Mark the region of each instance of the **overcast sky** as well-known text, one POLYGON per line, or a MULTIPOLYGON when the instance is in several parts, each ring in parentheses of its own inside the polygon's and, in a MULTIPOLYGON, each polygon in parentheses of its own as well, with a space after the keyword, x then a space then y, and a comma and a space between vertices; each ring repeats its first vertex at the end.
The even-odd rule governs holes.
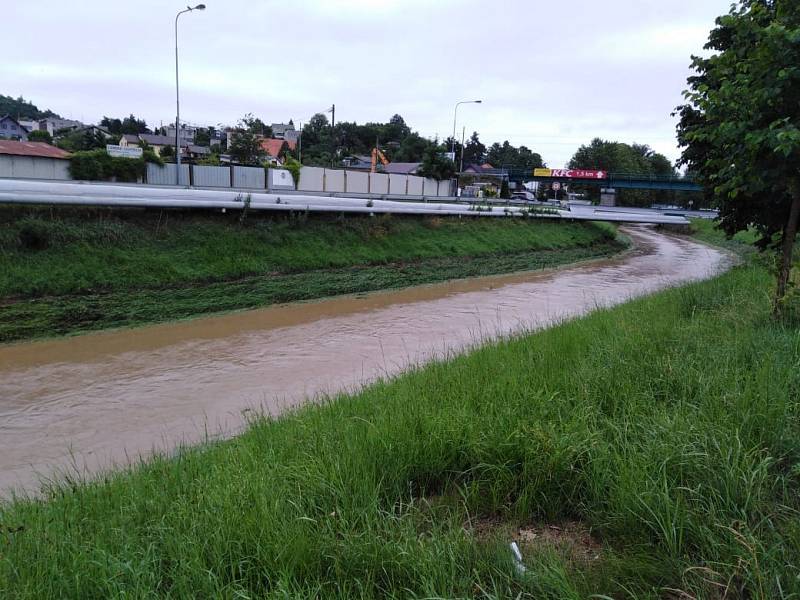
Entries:
MULTIPOLYGON (((458 130, 478 131, 484 143, 507 140, 540 152, 551 167, 563 167, 578 146, 596 137, 648 144, 675 160, 677 154, 671 110, 682 101, 691 53, 700 53, 716 16, 727 12, 732 0, 494 0, 207 0, 207 10, 180 16, 182 118, 196 124, 233 124, 248 111, 269 123, 294 119, 296 125, 335 102, 337 121, 385 121, 398 112, 411 127, 427 137, 452 135, 454 102, 480 98, 484 104, 460 107, 458 130)), ((175 119, 174 14, 186 5, 173 0, 9 0, 13 5, 0 40, 4 61, 1 93, 28 98, 39 106, 86 122, 133 113, 155 126, 175 119)))

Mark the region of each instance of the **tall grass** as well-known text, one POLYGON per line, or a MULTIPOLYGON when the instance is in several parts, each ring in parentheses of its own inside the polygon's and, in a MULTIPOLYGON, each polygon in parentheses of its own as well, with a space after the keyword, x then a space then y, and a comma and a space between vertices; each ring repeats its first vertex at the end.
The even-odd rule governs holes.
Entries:
POLYGON ((64 209, 59 210, 0 208, 0 297, 33 297, 161 287, 360 265, 379 265, 444 257, 498 255, 535 250, 550 250, 585 247, 614 238, 614 231, 592 225, 564 224, 534 221, 384 217, 370 218, 357 216, 340 219, 322 216, 274 216, 250 213, 243 223, 237 214, 204 214, 195 212, 64 209))
POLYGON ((500 221, 390 217, 341 219, 326 217, 248 215, 187 213, 72 209, 59 210, 0 208, 0 343, 185 318, 215 312, 259 307, 271 304, 444 281, 450 279, 546 268, 616 253, 626 246, 613 229, 596 224, 575 224, 504 220, 500 221))
POLYGON ((594 594, 618 598, 797 598, 800 593, 800 333, 770 320, 769 275, 758 266, 744 266, 714 280, 658 294, 539 333, 506 340, 370 387, 357 395, 336 397, 277 419, 257 419, 245 434, 229 441, 190 448, 90 482, 73 481, 47 488, 43 500, 18 499, 0 507, 0 594, 21 598, 153 597, 500 598, 584 598, 594 594), (526 572, 518 571, 508 548, 517 526, 582 522, 601 546, 596 560, 577 562, 558 549, 534 542, 521 544, 526 572))

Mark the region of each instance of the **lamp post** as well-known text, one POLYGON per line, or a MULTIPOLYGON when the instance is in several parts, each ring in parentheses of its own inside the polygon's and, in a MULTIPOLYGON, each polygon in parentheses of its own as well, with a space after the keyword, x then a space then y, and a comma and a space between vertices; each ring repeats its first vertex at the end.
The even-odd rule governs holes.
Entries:
MULTIPOLYGON (((461 101, 456 103, 454 111, 454 119, 453 132, 451 146, 451 153, 455 157, 456 126, 457 120, 457 115, 458 107, 463 104, 481 104, 483 100, 474 100, 470 101, 461 101)), ((462 158, 463 156, 463 146, 462 148, 462 158)))
POLYGON ((206 8, 205 4, 199 4, 193 7, 188 7, 184 10, 180 11, 176 14, 175 21, 175 63, 176 85, 176 130, 175 135, 176 143, 175 147, 177 160, 176 185, 180 185, 181 160, 180 133, 180 113, 179 90, 178 59, 178 19, 180 15, 195 10, 203 10, 206 8))

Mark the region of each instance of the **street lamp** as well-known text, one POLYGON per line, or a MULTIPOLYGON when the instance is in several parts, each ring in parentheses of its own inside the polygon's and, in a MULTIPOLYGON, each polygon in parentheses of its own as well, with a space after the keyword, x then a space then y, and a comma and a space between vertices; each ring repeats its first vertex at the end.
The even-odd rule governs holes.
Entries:
MULTIPOLYGON (((473 100, 471 101, 461 101, 456 103, 454 111, 454 119, 453 132, 451 146, 451 152, 455 158, 456 124, 458 107, 462 104, 481 104, 483 100, 473 100)), ((463 155, 463 147, 462 149, 462 157, 463 155)))
POLYGON ((176 84, 176 129, 175 133, 176 145, 175 144, 177 160, 176 185, 180 186, 181 158, 181 151, 179 135, 180 129, 180 113, 179 90, 178 63, 178 19, 180 15, 195 10, 203 10, 206 8, 205 4, 199 4, 193 7, 188 7, 184 10, 178 12, 175 18, 175 62, 176 84))

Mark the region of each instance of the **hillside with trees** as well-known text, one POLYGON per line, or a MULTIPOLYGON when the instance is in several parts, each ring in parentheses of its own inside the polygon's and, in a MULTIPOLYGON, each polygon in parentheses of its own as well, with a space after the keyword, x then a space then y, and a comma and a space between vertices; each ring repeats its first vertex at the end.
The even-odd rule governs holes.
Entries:
POLYGON ((57 114, 50 110, 40 110, 36 105, 20 96, 16 99, 10 96, 0 95, 0 116, 9 115, 16 119, 23 119, 36 120, 50 117, 57 118, 62 118, 57 114))

